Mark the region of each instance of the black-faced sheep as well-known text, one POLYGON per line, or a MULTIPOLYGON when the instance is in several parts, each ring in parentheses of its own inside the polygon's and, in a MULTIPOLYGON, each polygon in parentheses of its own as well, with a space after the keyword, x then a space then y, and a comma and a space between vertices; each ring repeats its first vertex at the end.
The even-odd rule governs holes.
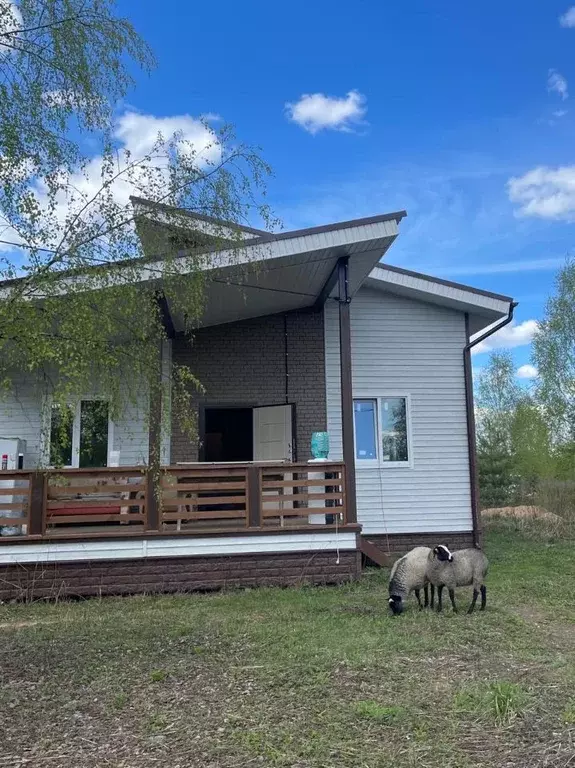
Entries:
POLYGON ((437 587, 438 595, 437 611, 442 611, 442 588, 447 587, 454 612, 457 612, 454 591, 456 587, 473 585, 473 598, 467 613, 473 613, 479 592, 481 592, 481 611, 486 608, 486 592, 485 579, 489 565, 486 555, 478 548, 470 548, 452 552, 444 545, 438 545, 429 553, 426 575, 432 586, 431 591, 431 605, 433 609, 434 597, 434 587, 437 587))
POLYGON ((390 610, 395 614, 401 614, 405 607, 405 602, 410 592, 414 590, 420 609, 429 605, 428 582, 426 575, 431 550, 427 547, 416 547, 395 562, 390 575, 389 586, 389 602, 390 610), (425 603, 423 607, 421 602, 420 591, 423 587, 425 603))

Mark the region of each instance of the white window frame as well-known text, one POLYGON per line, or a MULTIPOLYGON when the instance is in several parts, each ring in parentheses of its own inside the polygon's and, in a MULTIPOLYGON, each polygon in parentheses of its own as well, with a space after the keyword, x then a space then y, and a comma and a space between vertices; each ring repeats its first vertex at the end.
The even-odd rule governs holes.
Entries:
POLYGON ((353 420, 354 430, 354 451, 356 467, 363 468, 375 467, 384 469, 389 468, 413 468, 413 450, 411 408, 411 395, 404 392, 384 392, 376 395, 367 393, 354 393, 353 401, 363 401, 368 400, 375 401, 376 405, 375 415, 376 445, 377 458, 373 459, 363 459, 357 456, 357 450, 355 428, 355 411, 353 420), (408 461, 383 461, 382 456, 382 401, 391 398, 403 398, 406 403, 406 417, 407 435, 408 461))
MULTIPOLYGON (((87 395, 81 397, 75 407, 72 425, 72 463, 62 468, 79 468, 80 448, 80 434, 81 404, 85 401, 107 400, 107 397, 87 395)), ((49 468, 53 468, 50 464, 50 452, 52 407, 54 405, 52 397, 48 397, 45 401, 45 415, 44 420, 45 426, 44 430, 45 434, 43 450, 44 460, 44 465, 49 468)), ((111 457, 110 455, 114 448, 114 423, 108 416, 107 455, 107 465, 110 466, 111 457)))

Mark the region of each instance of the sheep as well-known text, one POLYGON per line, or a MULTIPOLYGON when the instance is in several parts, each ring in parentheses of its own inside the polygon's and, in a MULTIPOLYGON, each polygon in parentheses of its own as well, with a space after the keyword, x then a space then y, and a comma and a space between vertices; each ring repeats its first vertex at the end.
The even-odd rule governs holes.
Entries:
POLYGON ((414 590, 420 610, 429 605, 428 582, 426 576, 429 556, 431 552, 429 547, 420 546, 413 549, 394 563, 390 576, 389 585, 389 606, 393 614, 397 615, 403 612, 406 600, 410 592, 414 590), (423 587, 425 600, 424 607, 421 602, 420 592, 423 587))
POLYGON ((431 608, 434 608, 434 586, 438 587, 438 599, 437 612, 442 611, 442 592, 444 587, 448 588, 449 595, 454 612, 457 612, 454 591, 455 587, 473 585, 473 598, 468 610, 469 615, 474 611, 479 592, 481 592, 481 611, 486 608, 486 592, 485 579, 489 565, 486 555, 478 548, 470 548, 452 552, 444 545, 438 545, 429 553, 426 575, 431 585, 431 608))

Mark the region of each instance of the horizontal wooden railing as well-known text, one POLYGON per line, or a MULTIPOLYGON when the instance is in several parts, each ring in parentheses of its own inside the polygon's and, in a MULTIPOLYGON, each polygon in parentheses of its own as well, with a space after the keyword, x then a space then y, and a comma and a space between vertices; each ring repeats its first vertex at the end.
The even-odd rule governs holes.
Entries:
POLYGON ((51 472, 46 475, 45 531, 63 526, 79 525, 88 526, 98 523, 112 523, 130 526, 137 523, 142 528, 146 520, 146 490, 145 477, 141 470, 133 470, 121 468, 108 468, 104 471, 87 469, 70 472, 51 472))
POLYGON ((247 495, 247 471, 245 467, 231 466, 227 468, 215 466, 197 467, 187 467, 169 468, 162 472, 160 501, 161 529, 181 531, 184 525, 188 530, 199 529, 208 525, 220 525, 217 527, 245 527, 247 523, 248 500, 247 495))
POLYGON ((346 494, 344 464, 330 462, 319 465, 278 463, 222 464, 196 464, 165 467, 155 477, 147 467, 126 467, 50 470, 41 472, 17 471, 0 471, 0 544, 22 538, 54 538, 62 537, 91 538, 100 536, 123 535, 200 533, 311 527, 322 525, 344 525, 346 521, 346 494))
POLYGON ((11 535, 27 535, 29 530, 30 512, 31 476, 25 473, 1 471, 0 476, 0 526, 2 530, 7 529, 11 535))

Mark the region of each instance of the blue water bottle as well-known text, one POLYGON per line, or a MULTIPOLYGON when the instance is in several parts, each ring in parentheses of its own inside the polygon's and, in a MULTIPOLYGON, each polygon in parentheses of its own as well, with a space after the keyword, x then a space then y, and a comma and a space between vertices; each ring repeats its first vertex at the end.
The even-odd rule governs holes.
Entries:
POLYGON ((313 432, 311 440, 311 452, 314 459, 327 459, 329 454, 329 437, 327 432, 313 432))

